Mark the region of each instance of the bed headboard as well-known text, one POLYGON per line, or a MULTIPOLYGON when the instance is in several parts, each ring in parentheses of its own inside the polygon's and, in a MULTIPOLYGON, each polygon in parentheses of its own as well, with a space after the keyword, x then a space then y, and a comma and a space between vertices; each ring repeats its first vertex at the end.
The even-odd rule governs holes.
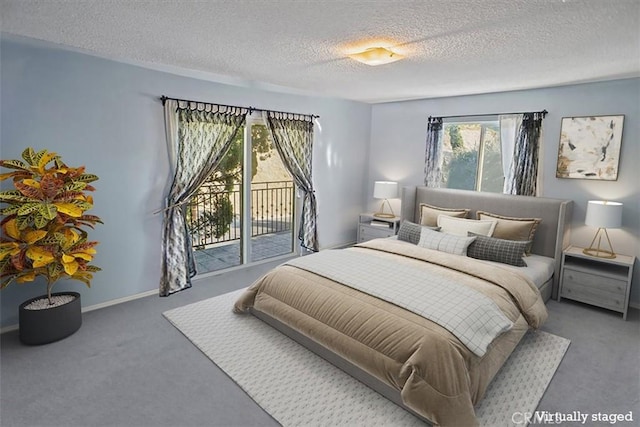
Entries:
POLYGON ((532 253, 555 258, 556 262, 552 294, 552 298, 556 298, 557 294, 562 252, 570 243, 570 222, 573 202, 569 200, 539 197, 520 196, 450 189, 421 187, 402 187, 402 194, 401 219, 419 223, 420 213, 419 205, 423 203, 446 208, 465 208, 470 209, 469 218, 476 219, 476 211, 482 210, 505 216, 535 218, 542 219, 536 231, 532 248, 532 253))

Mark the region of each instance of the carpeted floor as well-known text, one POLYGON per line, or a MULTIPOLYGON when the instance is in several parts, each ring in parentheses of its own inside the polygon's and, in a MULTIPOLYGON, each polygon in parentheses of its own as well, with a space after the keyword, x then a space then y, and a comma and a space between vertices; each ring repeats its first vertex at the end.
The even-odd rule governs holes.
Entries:
MULTIPOLYGON (((274 262, 196 280, 193 287, 168 298, 148 297, 86 313, 80 330, 64 340, 44 346, 31 347, 20 345, 17 330, 0 335, 0 424, 4 427, 92 427, 223 427, 278 426, 277 422, 256 403, 162 316, 163 312, 245 287, 279 262, 274 262)), ((632 424, 618 423, 617 426, 637 425, 640 414, 640 311, 632 309, 626 322, 617 313, 563 300, 548 302, 549 318, 541 330, 570 339, 571 345, 538 407, 539 411, 568 413, 572 411, 587 413, 633 413, 637 420, 632 424)), ((584 425, 599 426, 603 423, 587 421, 584 425)))

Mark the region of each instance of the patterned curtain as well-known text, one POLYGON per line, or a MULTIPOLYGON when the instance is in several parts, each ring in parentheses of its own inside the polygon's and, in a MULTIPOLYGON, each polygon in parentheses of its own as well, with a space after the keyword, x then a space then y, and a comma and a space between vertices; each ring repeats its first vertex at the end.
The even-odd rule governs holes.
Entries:
POLYGON ((276 112, 266 111, 262 113, 268 125, 275 146, 286 168, 293 177, 297 187, 304 192, 302 214, 298 236, 303 248, 313 251, 318 251, 317 228, 316 222, 317 210, 316 200, 312 182, 313 117, 309 116, 301 116, 276 112))
POLYGON ((166 132, 169 139, 177 138, 177 141, 168 141, 169 146, 177 146, 175 154, 176 158, 175 173, 166 201, 167 207, 164 211, 164 223, 162 245, 162 275, 159 288, 160 296, 168 296, 174 293, 191 287, 191 279, 196 273, 195 263, 190 238, 186 223, 186 215, 187 203, 191 197, 214 170, 228 150, 235 135, 245 122, 248 110, 243 108, 221 106, 208 104, 180 102, 165 102, 165 118, 173 116, 173 111, 166 111, 177 107, 177 133, 166 132))
POLYGON ((501 155, 503 174, 504 179, 503 184, 503 193, 508 193, 509 183, 513 181, 513 177, 510 176, 516 140, 522 122, 523 114, 508 114, 499 116, 501 151, 501 155))
POLYGON ((442 180, 442 126, 443 122, 442 118, 436 117, 429 117, 427 132, 425 162, 425 186, 437 188, 441 186, 442 180))
POLYGON ((539 150, 541 135, 542 122, 544 117, 544 113, 524 113, 518 130, 513 153, 513 157, 509 174, 506 178, 504 193, 517 195, 538 196, 538 174, 539 150))

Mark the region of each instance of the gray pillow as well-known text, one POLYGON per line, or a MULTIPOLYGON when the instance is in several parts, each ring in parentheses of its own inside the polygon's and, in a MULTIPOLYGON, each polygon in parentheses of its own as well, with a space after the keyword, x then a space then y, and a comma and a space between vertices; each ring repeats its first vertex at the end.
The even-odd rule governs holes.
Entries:
POLYGON ((417 244, 420 239, 421 230, 421 226, 415 223, 406 220, 401 223, 399 228, 397 237, 399 241, 400 240, 408 242, 413 244, 417 244))
POLYGON ((438 227, 430 227, 422 226, 418 224, 405 220, 401 224, 399 228, 397 236, 398 240, 402 240, 417 245, 420 239, 422 228, 427 228, 435 231, 439 231, 441 229, 438 227))
POLYGON ((478 259, 498 262, 519 267, 526 267, 527 265, 523 258, 526 249, 531 243, 531 241, 522 241, 508 240, 485 236, 468 232, 468 236, 476 237, 475 241, 471 243, 467 249, 467 256, 478 259))

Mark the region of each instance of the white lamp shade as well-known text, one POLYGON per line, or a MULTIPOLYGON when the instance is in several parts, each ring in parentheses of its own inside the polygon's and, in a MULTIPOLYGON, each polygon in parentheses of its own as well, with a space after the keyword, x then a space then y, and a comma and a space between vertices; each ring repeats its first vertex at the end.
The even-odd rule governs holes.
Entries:
POLYGON ((604 201, 589 201, 587 208, 585 222, 586 225, 599 228, 617 228, 621 227, 622 211, 623 204, 618 202, 604 201))
POLYGON ((398 183, 389 181, 375 181, 374 186, 374 192, 373 197, 379 199, 387 199, 396 198, 398 193, 398 183))

